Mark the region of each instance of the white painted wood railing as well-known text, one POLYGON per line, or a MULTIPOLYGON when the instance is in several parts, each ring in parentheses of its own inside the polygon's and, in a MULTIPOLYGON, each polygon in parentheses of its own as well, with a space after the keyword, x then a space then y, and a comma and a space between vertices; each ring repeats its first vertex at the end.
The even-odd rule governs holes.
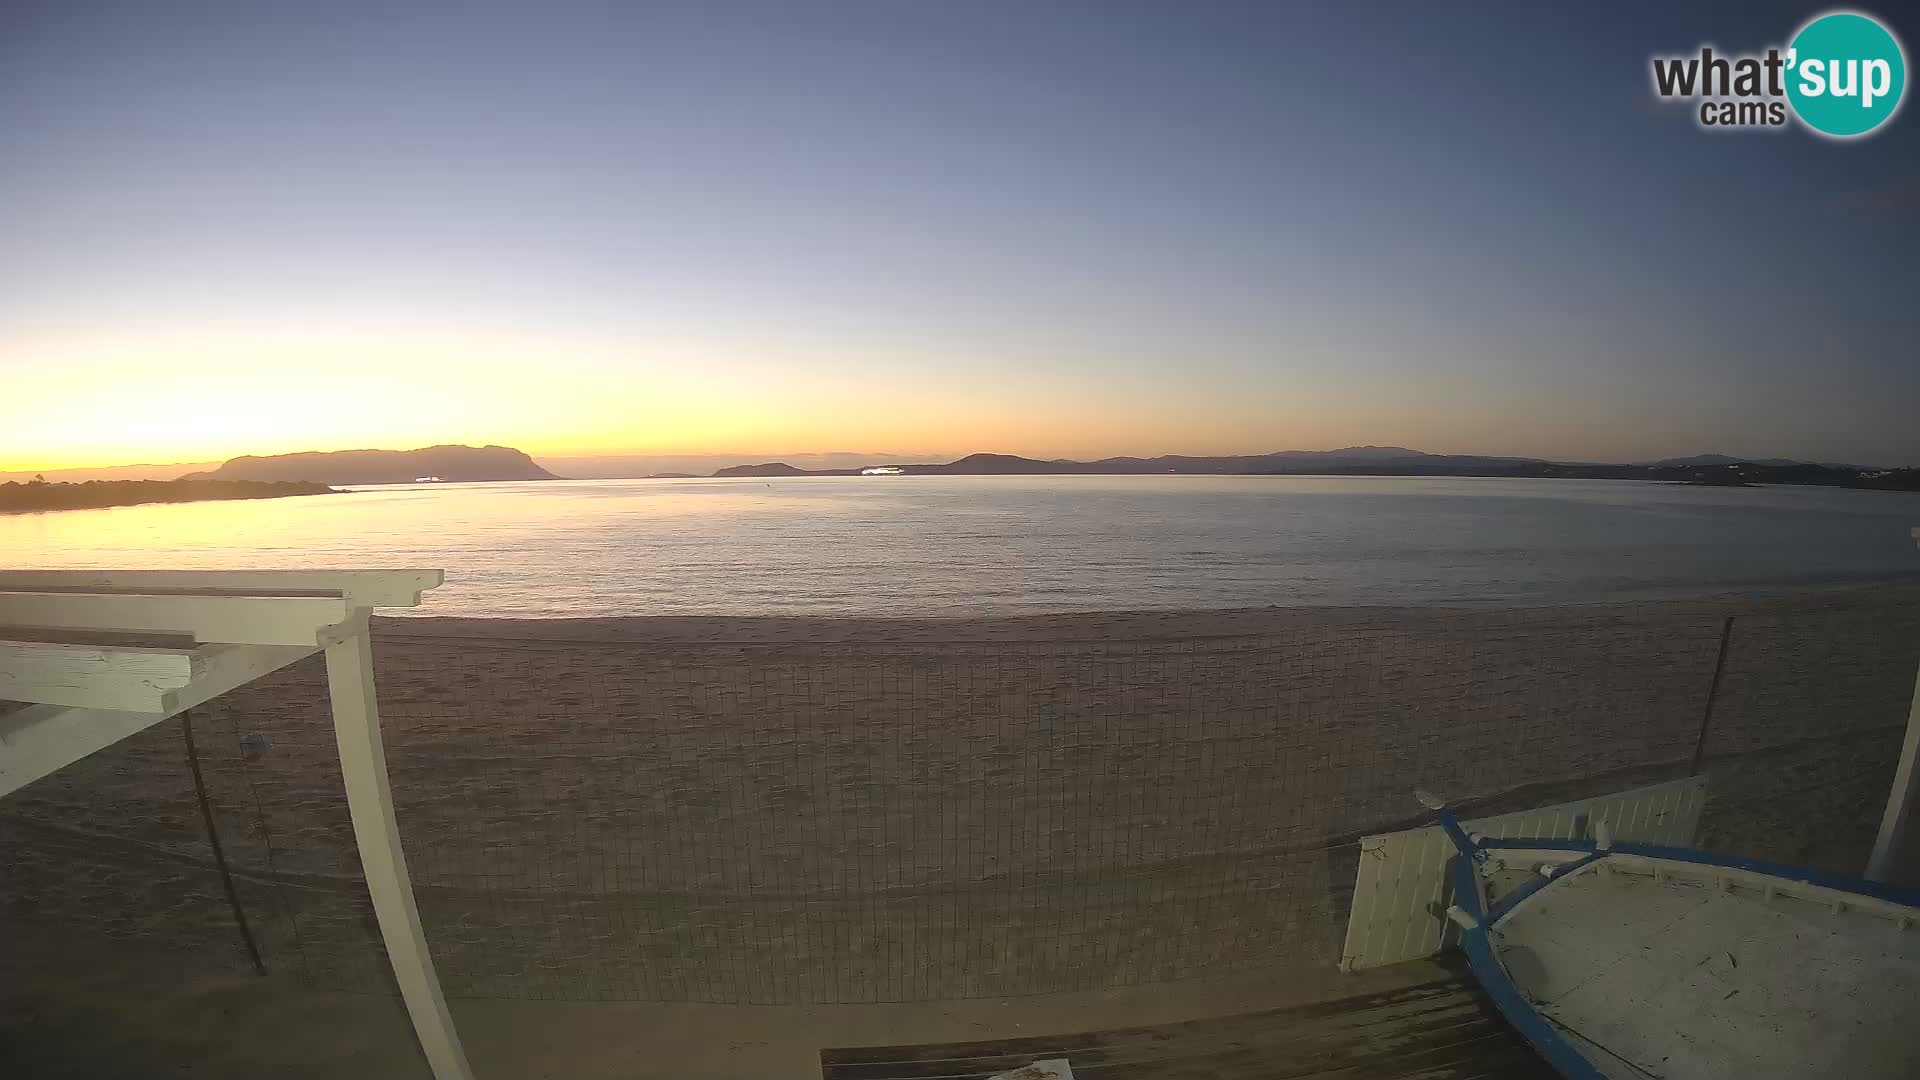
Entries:
POLYGON ((438 570, 236 571, 0 570, 0 699, 30 704, 0 716, 0 797, 193 706, 317 652, 325 652, 334 729, 356 838, 383 939, 423 1051, 437 1080, 471 1080, 472 1075, 426 947, 395 820, 377 709, 367 618, 375 607, 413 607, 444 578, 438 570))

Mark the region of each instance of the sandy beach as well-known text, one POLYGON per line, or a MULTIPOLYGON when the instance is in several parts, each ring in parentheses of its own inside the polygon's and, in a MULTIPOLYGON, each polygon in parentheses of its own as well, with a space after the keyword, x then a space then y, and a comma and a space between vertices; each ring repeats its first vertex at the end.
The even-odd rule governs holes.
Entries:
MULTIPOLYGON (((1284 965, 1334 964, 1360 836, 1414 823, 1413 787, 1431 787, 1474 809, 1523 808, 1703 771, 1710 777, 1703 842, 1726 851, 1858 870, 1885 795, 1920 653, 1920 589, 1880 589, 1505 610, 1345 608, 923 620, 758 619, 379 620, 376 650, 390 771, 421 910, 450 996, 789 1004, 904 1001, 1092 990, 1284 965), (1729 616, 1724 675, 1710 709, 1707 694, 1729 616)), ((388 978, 360 880, 316 664, 305 662, 194 711, 192 722, 222 840, 264 962, 318 987, 383 992, 388 978)), ((178 721, 171 721, 22 790, 0 807, 8 920, 63 926, 245 962, 199 819, 178 721)))

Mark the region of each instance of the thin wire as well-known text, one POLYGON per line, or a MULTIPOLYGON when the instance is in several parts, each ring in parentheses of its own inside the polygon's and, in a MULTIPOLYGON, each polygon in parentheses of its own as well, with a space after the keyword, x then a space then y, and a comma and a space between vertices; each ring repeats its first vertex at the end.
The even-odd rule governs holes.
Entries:
POLYGON ((267 972, 247 919, 221 845, 196 748, 192 728, 192 709, 181 712, 182 729, 188 761, 199 807, 205 826, 212 855, 217 868, 239 932, 256 974, 264 976, 267 972))
POLYGON ((1736 616, 1726 615, 1723 623, 1714 668, 1701 718, 1699 731, 1691 762, 1689 775, 1696 776, 1700 774, 1709 733, 1709 729, 1722 681, 1729 643, 1736 616))
POLYGON ((1575 1028, 1544 1012, 1536 1009, 1536 1013, 1551 1024, 1606 1053, 1631 1069, 1652 1080, 1664 1080, 1661 1074, 1652 1071, 1634 1062, 1575 1028))
POLYGON ((247 783, 263 838, 267 874, 273 883, 275 895, 287 918, 296 954, 300 957, 303 975, 306 981, 312 983, 311 969, 296 916, 286 896, 284 884, 276 865, 274 839, 252 773, 246 760, 238 725, 234 729, 237 750, 241 753, 241 769, 247 783))

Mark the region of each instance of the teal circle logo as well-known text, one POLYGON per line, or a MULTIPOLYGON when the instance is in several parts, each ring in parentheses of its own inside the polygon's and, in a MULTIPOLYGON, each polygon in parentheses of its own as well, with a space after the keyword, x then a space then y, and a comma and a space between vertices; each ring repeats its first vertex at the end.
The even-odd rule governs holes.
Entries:
POLYGON ((1814 130, 1831 137, 1848 138, 1867 134, 1885 123, 1898 110, 1904 94, 1906 67, 1903 49, 1891 32, 1873 17, 1851 12, 1836 12, 1818 17, 1802 28, 1789 45, 1786 94, 1800 120, 1814 130))

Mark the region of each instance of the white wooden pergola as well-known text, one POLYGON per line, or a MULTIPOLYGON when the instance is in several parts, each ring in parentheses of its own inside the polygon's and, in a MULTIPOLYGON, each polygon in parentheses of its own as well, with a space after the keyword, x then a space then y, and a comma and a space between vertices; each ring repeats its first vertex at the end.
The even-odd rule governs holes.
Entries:
MULTIPOLYGON (((1902 750, 1865 875, 1869 880, 1888 881, 1895 870, 1895 864, 1911 845, 1911 825, 1915 806, 1920 803, 1920 671, 1917 671, 1902 750)), ((1913 540, 1920 545, 1920 526, 1910 530, 1913 540)))
POLYGON ((472 1073, 452 1022, 424 937, 399 837, 385 764, 368 631, 374 608, 411 607, 444 579, 439 570, 204 571, 0 570, 0 699, 31 704, 0 716, 0 797, 200 703, 315 653, 324 653, 333 722, 354 831, 384 943, 419 1040, 436 1080, 471 1080, 472 1073), (141 639, 179 642, 166 648, 113 643, 141 639))

